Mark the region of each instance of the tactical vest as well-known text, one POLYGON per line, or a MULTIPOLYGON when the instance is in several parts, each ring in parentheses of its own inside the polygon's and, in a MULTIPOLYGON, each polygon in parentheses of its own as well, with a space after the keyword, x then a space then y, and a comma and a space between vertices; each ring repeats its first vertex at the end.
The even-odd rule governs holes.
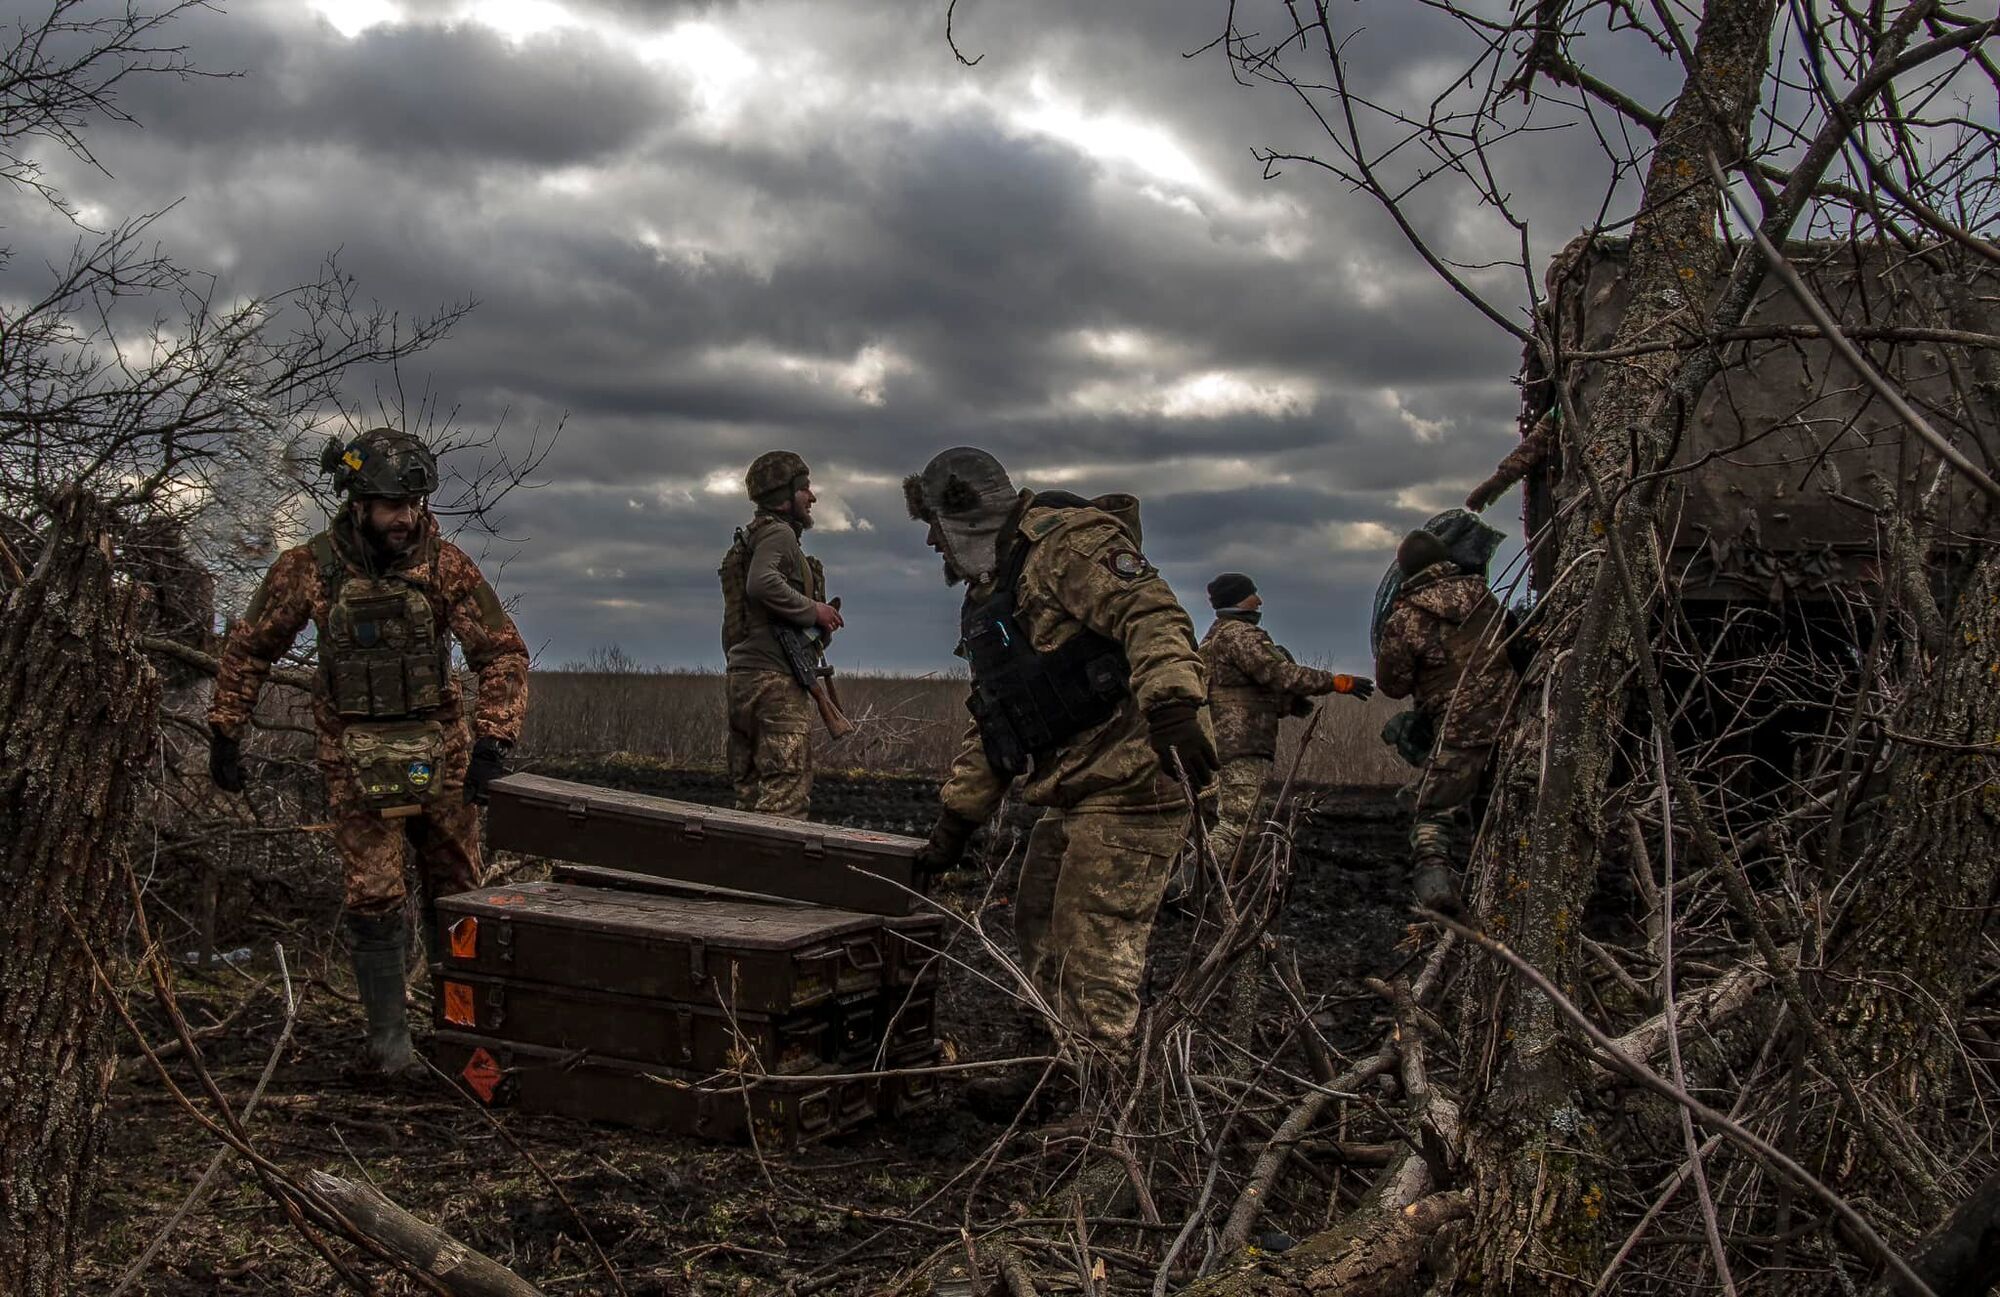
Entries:
POLYGON ((377 578, 353 576, 336 550, 331 533, 322 533, 309 544, 319 569, 328 608, 325 634, 318 649, 328 693, 338 714, 345 718, 379 720, 409 717, 440 706, 449 670, 449 641, 439 630, 432 606, 423 589, 393 574, 377 578))
MULTIPOLYGON (((747 593, 748 570, 757 534, 767 526, 790 525, 775 516, 761 514, 745 528, 736 528, 732 544, 718 569, 724 604, 722 636, 725 653, 748 638, 756 630, 747 593)), ((817 558, 807 555, 803 585, 795 574, 792 583, 817 602, 825 601, 825 579, 823 566, 817 558)))
POLYGON ((1064 741, 1111 718, 1130 691, 1130 667, 1120 643, 1086 629, 1049 651, 1037 650, 1017 615, 1018 584, 1032 545, 1026 537, 1015 537, 1012 551, 989 596, 979 601, 968 594, 962 614, 959 653, 970 665, 971 687, 968 703, 990 768, 1007 780, 1028 773, 1036 762, 1047 760, 1064 741))

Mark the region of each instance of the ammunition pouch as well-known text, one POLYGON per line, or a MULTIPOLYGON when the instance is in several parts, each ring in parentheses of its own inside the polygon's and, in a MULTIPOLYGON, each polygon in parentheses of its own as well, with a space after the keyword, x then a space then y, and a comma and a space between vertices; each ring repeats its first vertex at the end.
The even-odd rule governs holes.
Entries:
POLYGON ((1047 652, 1036 649, 1016 615, 1017 586, 1030 543, 1019 538, 993 594, 981 602, 968 597, 962 616, 960 654, 970 664, 971 688, 967 706, 977 727, 989 767, 1004 779, 1021 776, 1071 738, 1110 719, 1130 692, 1130 669, 1121 644, 1087 629, 1047 652))
POLYGON ((340 737, 341 754, 358 786, 365 804, 390 819, 415 814, 435 799, 444 782, 444 735, 441 723, 434 721, 406 721, 402 722, 349 724, 340 737))
POLYGON ((323 536, 316 541, 328 601, 327 632, 320 651, 328 694, 339 716, 366 719, 406 717, 433 709, 442 704, 449 674, 448 643, 440 634, 430 601, 422 590, 402 580, 350 576, 332 549, 330 538, 323 536))

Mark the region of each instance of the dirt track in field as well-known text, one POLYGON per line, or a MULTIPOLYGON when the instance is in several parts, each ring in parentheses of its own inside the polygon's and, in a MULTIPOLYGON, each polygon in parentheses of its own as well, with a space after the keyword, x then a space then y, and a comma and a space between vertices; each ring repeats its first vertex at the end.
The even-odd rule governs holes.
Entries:
MULTIPOLYGON (((950 1182, 1000 1132, 961 1106, 950 1083, 939 1106, 891 1125, 879 1124, 797 1152, 760 1159, 749 1150, 554 1118, 502 1113, 499 1121, 569 1196, 633 1293, 879 1292, 901 1267, 954 1240, 965 1188, 950 1182)), ((263 1153, 297 1174, 316 1167, 372 1181, 404 1206, 532 1278, 549 1294, 610 1292, 574 1221, 532 1168, 457 1089, 439 1081, 389 1093, 353 1086, 339 1075, 361 1022, 332 934, 318 932, 318 949, 294 954, 304 1006, 295 1040, 250 1127, 263 1153)), ((1385 789, 1305 790, 1286 934, 1336 1045, 1357 1045, 1373 1032, 1377 1002, 1358 982, 1395 966, 1405 918, 1402 819, 1385 789)), ((104 1292, 172 1214, 216 1148, 149 1072, 126 1061, 113 1087, 98 1200, 93 1204, 79 1291, 104 1292)), ((334 1292, 329 1271, 293 1236, 252 1179, 226 1174, 205 1208, 182 1224, 137 1291, 164 1294, 334 1292)), ((815 818, 889 831, 920 833, 935 807, 935 783, 919 779, 822 776, 815 793, 815 818)), ((990 1057, 1022 1045, 1027 1018, 970 971, 958 969, 946 978, 939 1027, 959 1059, 990 1057)), ((269 985, 203 1050, 225 1093, 241 1104, 278 1036, 282 1005, 269 985)), ((726 781, 718 774, 604 760, 541 765, 540 772, 705 802, 727 801, 726 781)), ((229 1015, 271 969, 261 963, 246 972, 182 976, 183 1005, 196 1028, 229 1015)), ((949 877, 944 898, 1006 941, 1010 877, 988 889, 983 871, 949 877)), ((1015 1146, 987 1180, 978 1210, 1005 1209, 1004 1190, 1040 1168, 1015 1146)), ((1186 952, 1189 921, 1167 913, 1155 933, 1156 982, 1186 952)), ((269 948, 269 929, 225 932, 221 945, 269 948)), ((963 932, 950 951, 976 971, 992 964, 963 932)), ((151 1036, 164 1039, 164 1020, 138 1004, 151 1036)), ((428 993, 420 978, 412 1018, 428 1019, 428 993)), ((320 926, 291 915, 289 942, 320 926)), ((402 1278, 387 1278, 383 1293, 416 1292, 402 1278)), ((1010 821, 998 834, 1003 849, 1023 824, 1010 821)))

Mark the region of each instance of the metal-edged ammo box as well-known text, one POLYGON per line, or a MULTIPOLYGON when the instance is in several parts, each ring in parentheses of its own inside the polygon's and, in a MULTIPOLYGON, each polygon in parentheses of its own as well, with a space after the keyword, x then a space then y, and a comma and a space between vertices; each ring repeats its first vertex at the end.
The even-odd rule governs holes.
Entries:
POLYGON ((490 784, 489 846, 582 864, 658 876, 881 915, 908 915, 921 889, 913 862, 921 843, 918 839, 737 811, 527 774, 516 774, 490 784))
POLYGON ((832 910, 695 899, 548 882, 489 888, 437 899, 442 977, 471 973, 751 1013, 781 1015, 882 986, 886 961, 884 932, 878 917, 832 910))
MULTIPOLYGON (((453 1030, 433 1037, 439 1068, 456 1077, 485 1105, 682 1134, 717 1141, 755 1140, 763 1150, 789 1148, 872 1120, 885 1099, 881 1088, 865 1080, 829 1074, 762 1079, 746 1078, 705 1079, 696 1075, 625 1060, 525 1045, 453 1030)), ((921 1096, 894 1092, 893 1110, 908 1111, 921 1096)))

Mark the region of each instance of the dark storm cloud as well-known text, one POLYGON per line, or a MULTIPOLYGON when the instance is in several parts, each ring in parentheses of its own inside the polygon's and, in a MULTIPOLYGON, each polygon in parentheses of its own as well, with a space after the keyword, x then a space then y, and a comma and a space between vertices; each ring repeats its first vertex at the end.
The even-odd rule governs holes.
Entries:
MULTIPOLYGON (((812 458, 829 508, 810 540, 854 614, 844 661, 921 670, 947 665, 955 599, 903 512, 897 480, 949 443, 990 445, 1026 484, 1143 493, 1150 551, 1204 622, 1200 589, 1219 567, 1255 562, 1300 649, 1357 664, 1369 595, 1396 535, 1479 479, 1510 443, 1518 347, 1435 282, 1382 211, 1304 165, 1266 181, 1251 147, 1323 153, 1325 140, 1283 95, 1238 88, 1216 54, 1182 59, 1217 34, 1226 5, 1198 0, 1131 6, 961 4, 959 36, 981 67, 959 68, 942 42, 941 9, 915 20, 902 0, 680 4, 590 0, 564 5, 585 22, 515 38, 470 20, 458 0, 410 0, 395 21, 346 36, 302 6, 271 2, 193 16, 182 29, 202 64, 241 80, 133 85, 125 104, 147 127, 95 139, 116 180, 71 167, 59 177, 82 200, 122 213, 187 199, 161 227, 187 262, 217 269, 225 293, 263 292, 297 279, 333 247, 367 293, 406 313, 474 297, 480 305, 447 343, 405 368, 474 428, 502 425, 509 445, 569 414, 540 489, 509 497, 499 586, 518 599, 524 633, 558 662, 614 640, 647 661, 717 662, 715 564, 749 507, 730 481, 759 449, 790 445, 812 458)), ((1441 25, 1421 6, 1368 6, 1362 78, 1385 97, 1437 78, 1441 25)), ((1587 209, 1556 148, 1536 141, 1522 168, 1547 210, 1587 209)), ((1460 204, 1420 199, 1411 217, 1460 256, 1490 251, 1460 204)), ((64 247, 74 231, 8 219, 15 247, 64 247)), ((358 375, 357 398, 386 376, 358 375)))

